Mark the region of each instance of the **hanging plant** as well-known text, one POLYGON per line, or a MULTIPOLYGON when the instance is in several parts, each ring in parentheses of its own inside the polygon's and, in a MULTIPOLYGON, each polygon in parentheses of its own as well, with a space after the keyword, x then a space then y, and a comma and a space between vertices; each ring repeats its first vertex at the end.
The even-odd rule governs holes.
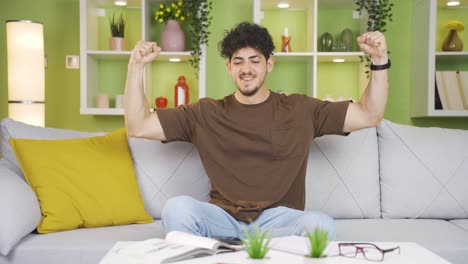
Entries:
POLYGON ((185 1, 183 5, 187 13, 191 16, 190 29, 189 29, 192 39, 193 49, 191 53, 192 57, 189 61, 194 68, 198 79, 198 74, 200 59, 202 55, 202 45, 208 45, 209 30, 209 26, 211 25, 212 16, 209 15, 212 10, 212 0, 191 0, 189 1, 185 1))
MULTIPOLYGON (((367 31, 375 31, 386 32, 386 27, 388 22, 392 22, 392 9, 394 5, 390 0, 354 0, 355 5, 357 6, 356 11, 358 11, 361 16, 363 10, 367 11, 368 15, 367 27, 367 31)), ((365 56, 366 60, 366 67, 369 67, 371 61, 369 56, 365 56)), ((368 69, 366 72, 368 79, 370 71, 368 69)), ((365 58, 361 57, 361 62, 363 62, 365 58)), ((390 53, 388 50, 388 54, 390 53)))

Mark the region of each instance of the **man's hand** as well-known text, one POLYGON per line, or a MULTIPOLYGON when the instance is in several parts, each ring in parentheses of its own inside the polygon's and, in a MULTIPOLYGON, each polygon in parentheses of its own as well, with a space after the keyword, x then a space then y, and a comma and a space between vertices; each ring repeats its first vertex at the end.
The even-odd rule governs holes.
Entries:
POLYGON ((154 42, 139 41, 135 47, 132 51, 132 53, 129 64, 144 64, 152 62, 157 56, 160 53, 161 49, 158 45, 154 42))
POLYGON ((381 65, 387 63, 388 59, 387 52, 387 44, 384 35, 378 31, 373 32, 367 32, 358 37, 357 40, 359 46, 362 51, 370 55, 372 62, 376 65, 381 65))

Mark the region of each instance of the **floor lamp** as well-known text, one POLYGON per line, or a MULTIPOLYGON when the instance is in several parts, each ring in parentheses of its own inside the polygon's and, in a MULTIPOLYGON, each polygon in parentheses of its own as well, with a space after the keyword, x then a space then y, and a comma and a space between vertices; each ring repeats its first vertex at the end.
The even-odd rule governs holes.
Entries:
POLYGON ((45 114, 45 62, 44 51, 43 24, 26 20, 8 20, 6 23, 7 47, 8 73, 8 109, 9 117, 17 121, 39 126, 44 126, 45 114))

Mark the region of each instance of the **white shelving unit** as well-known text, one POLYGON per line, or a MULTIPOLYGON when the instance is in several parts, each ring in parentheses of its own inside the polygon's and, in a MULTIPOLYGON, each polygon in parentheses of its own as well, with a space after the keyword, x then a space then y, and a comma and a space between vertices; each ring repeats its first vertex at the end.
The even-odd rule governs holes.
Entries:
MULTIPOLYGON (((102 92, 100 84, 112 81, 113 77, 102 73, 107 65, 116 64, 115 69, 111 70, 119 80, 124 80, 126 75, 126 65, 131 55, 131 48, 137 43, 127 43, 126 51, 113 51, 109 50, 102 44, 103 40, 103 35, 108 35, 108 23, 104 29, 102 20, 110 15, 105 12, 119 8, 114 5, 114 0, 80 0, 80 58, 81 62, 80 81, 80 114, 99 115, 123 115, 123 108, 113 108, 112 104, 107 108, 96 108, 96 98, 98 94, 102 92)), ((127 24, 126 32, 132 32, 134 38, 151 41, 151 31, 155 23, 151 22, 154 18, 154 7, 163 0, 127 0, 127 6, 123 8, 132 14, 133 18, 133 25, 127 24)), ((146 65, 146 70, 144 75, 145 93, 150 103, 154 101, 152 90, 153 82, 157 77, 153 76, 152 67, 161 62, 166 62, 171 58, 178 58, 182 61, 176 63, 188 64, 191 57, 191 51, 185 51, 183 52, 161 52, 154 63, 146 65)), ((202 51, 203 55, 200 59, 197 84, 198 86, 196 97, 201 98, 206 96, 206 59, 204 55, 206 52, 206 48, 202 46, 202 51)), ((120 94, 124 93, 125 82, 121 81, 118 89, 120 94)), ((164 75, 164 71, 159 74, 164 75)))
MULTIPOLYGON (((468 3, 465 1, 461 1, 461 5, 456 7, 446 7, 447 1, 439 0, 415 0, 413 5, 413 33, 412 62, 411 113, 411 117, 464 117, 468 116, 468 109, 464 110, 452 110, 436 109, 435 96, 436 98, 435 72, 441 68, 456 71, 462 68, 468 72, 468 52, 464 51, 460 52, 447 52, 441 51, 440 43, 443 41, 437 31, 445 21, 441 21, 438 17, 438 13, 451 12, 455 11, 464 13, 463 17, 468 17, 468 3)), ((456 19, 456 15, 455 17, 450 19, 456 19)))
MULTIPOLYGON (((344 0, 288 0, 289 8, 285 9, 278 9, 277 4, 281 1, 271 0, 254 0, 254 22, 266 27, 273 36, 279 35, 280 29, 276 27, 280 24, 286 27, 295 27, 294 23, 298 23, 305 24, 305 32, 301 32, 295 31, 296 35, 291 34, 291 38, 293 52, 275 52, 274 56, 277 66, 291 67, 291 63, 304 64, 306 71, 299 77, 304 79, 305 87, 302 89, 304 94, 323 99, 323 93, 320 97, 322 87, 341 86, 341 83, 333 83, 327 80, 326 75, 334 74, 330 70, 321 70, 324 68, 335 68, 339 71, 335 74, 339 76, 343 72, 350 71, 348 67, 341 65, 347 65, 357 69, 357 70, 347 74, 357 76, 354 80, 347 83, 345 89, 354 90, 358 97, 363 91, 367 83, 367 79, 360 57, 365 54, 356 49, 349 52, 322 52, 319 46, 320 38, 324 30, 333 34, 337 34, 336 28, 344 29, 349 26, 338 21, 335 25, 323 25, 328 22, 321 22, 321 14, 336 11, 347 16, 352 20, 353 12, 355 10, 354 1, 344 0), (288 12, 292 13, 296 12, 298 17, 303 16, 303 23, 286 19, 288 12), (297 39, 297 33, 305 37, 302 44, 302 49, 298 50, 294 48, 294 44, 297 39), (333 62, 334 59, 340 59, 345 62, 333 62), (279 19, 272 19, 267 17, 272 16, 279 19), (324 71, 328 72, 323 75, 324 71)), ((354 27, 355 37, 362 32, 363 18, 357 18, 356 23, 359 28, 354 27)), ((281 42, 276 41, 274 46, 279 47, 281 42)))

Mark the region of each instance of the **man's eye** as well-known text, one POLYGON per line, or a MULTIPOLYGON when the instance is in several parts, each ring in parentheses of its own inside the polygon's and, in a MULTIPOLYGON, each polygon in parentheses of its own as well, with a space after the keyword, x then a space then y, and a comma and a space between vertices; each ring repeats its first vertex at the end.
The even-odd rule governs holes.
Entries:
POLYGON ((236 66, 237 65, 241 64, 241 61, 235 61, 233 62, 236 66))
POLYGON ((252 63, 260 63, 260 61, 258 60, 253 60, 252 63))

